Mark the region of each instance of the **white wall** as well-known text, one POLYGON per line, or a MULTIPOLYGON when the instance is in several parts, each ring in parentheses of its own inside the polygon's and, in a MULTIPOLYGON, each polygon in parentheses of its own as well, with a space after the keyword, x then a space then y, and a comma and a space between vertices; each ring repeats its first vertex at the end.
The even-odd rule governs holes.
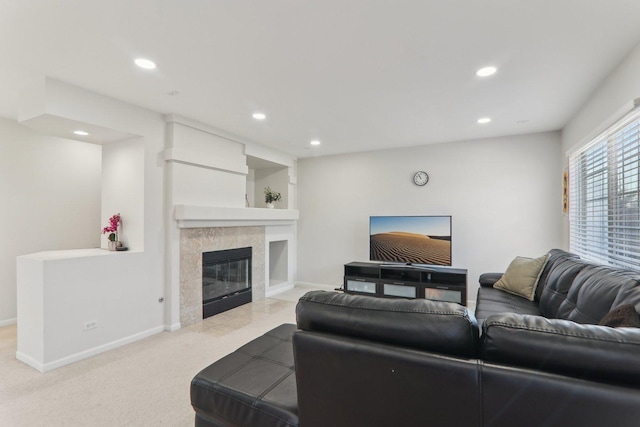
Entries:
MULTIPOLYGON (((588 100, 563 129, 562 136, 562 154, 563 167, 567 165, 567 153, 586 143, 626 113, 632 106, 633 100, 640 98, 640 43, 629 54, 626 58, 602 83, 593 93, 588 100)), ((564 245, 568 248, 568 217, 563 223, 563 233, 564 245)))
MULTIPOLYGON (((102 349, 138 338, 150 331, 160 331, 165 327, 164 318, 166 303, 161 299, 166 297, 163 265, 165 253, 164 214, 164 163, 161 159, 165 141, 165 124, 160 114, 144 109, 51 79, 45 79, 46 96, 42 100, 38 112, 62 125, 66 123, 87 124, 97 129, 113 130, 114 134, 137 138, 131 145, 124 142, 109 142, 115 146, 105 148, 105 181, 106 190, 101 200, 100 181, 100 157, 95 167, 97 184, 94 195, 97 207, 92 214, 91 244, 75 245, 84 248, 97 248, 104 239, 100 232, 110 214, 121 212, 127 232, 132 236, 136 251, 114 255, 114 261, 135 259, 135 274, 126 268, 115 270, 105 262, 99 273, 83 270, 85 280, 95 284, 96 274, 105 275, 112 281, 118 281, 120 286, 130 285, 131 293, 121 295, 118 304, 107 305, 97 318, 98 328, 92 330, 93 344, 102 349), (129 212, 134 216, 130 220, 127 216, 129 212), (101 215, 100 202, 104 208, 101 215)), ((64 232, 61 244, 36 250, 65 249, 64 239, 72 233, 64 232)), ((77 312, 69 315, 80 328, 86 319, 80 318, 77 312)), ((69 185, 60 184, 55 186, 61 193, 69 190, 69 185)), ((88 304, 101 304, 100 295, 96 294, 88 304)), ((102 147, 84 143, 77 144, 101 151, 102 147)), ((35 222, 28 218, 24 220, 27 227, 33 227, 35 222)), ((84 185, 81 178, 76 178, 73 185, 84 185)), ((69 337, 72 331, 60 331, 69 337)), ((68 167, 68 162, 56 168, 68 167)))
MULTIPOLYGON (((109 218, 115 214, 120 213, 122 220, 121 234, 117 237, 130 251, 144 251, 144 206, 142 202, 144 198, 144 143, 139 137, 135 139, 110 143, 103 146, 102 179, 102 225, 106 227, 109 218)), ((101 242, 101 248, 107 248, 107 235, 103 235, 101 242)))
MULTIPOLYGON (((96 319, 106 328, 98 328, 95 333, 100 335, 99 340, 106 344, 113 337, 107 334, 107 324, 127 324, 127 333, 135 334, 165 325, 164 318, 167 302, 158 302, 161 297, 169 299, 165 293, 165 273, 163 265, 165 257, 164 208, 164 163, 160 160, 165 144, 165 123, 160 114, 141 108, 60 82, 47 79, 48 97, 45 112, 83 123, 91 123, 101 127, 139 136, 133 148, 127 149, 126 141, 107 156, 115 161, 119 157, 115 154, 126 152, 134 157, 126 161, 128 165, 139 165, 140 148, 136 144, 142 144, 144 154, 139 172, 127 171, 127 177, 137 179, 144 178, 142 182, 130 183, 138 200, 128 197, 119 201, 116 195, 111 198, 111 191, 102 198, 102 202, 105 207, 103 222, 111 214, 120 211, 117 205, 124 206, 136 215, 143 211, 143 220, 138 224, 129 222, 127 216, 123 217, 127 233, 143 237, 143 255, 138 258, 137 270, 145 280, 136 284, 135 294, 137 298, 128 300, 128 307, 134 307, 138 314, 134 317, 121 316, 118 311, 118 307, 113 307, 109 318, 96 319)), ((99 229, 105 224, 99 224, 99 229)), ((122 335, 121 339, 128 339, 122 335)))
POLYGON ((149 316, 151 305, 145 303, 151 299, 145 284, 147 271, 140 267, 144 262, 145 252, 112 252, 97 248, 71 251, 50 251, 22 256, 17 258, 18 294, 18 334, 16 358, 41 371, 45 372, 146 337, 162 331, 164 326, 157 321, 157 316, 149 316), (94 322, 95 328, 89 329, 85 326, 90 322, 94 322))
MULTIPOLYGON (((167 124, 168 133, 165 159, 168 160, 170 190, 173 206, 178 204, 229 207, 246 207, 245 199, 248 168, 247 167, 243 144, 221 137, 206 130, 173 121, 167 124)), ((177 120, 177 118, 169 117, 168 120, 177 120)))
POLYGON ((45 250, 99 247, 100 241, 101 146, 44 135, 33 131, 11 120, 0 119, 0 197, 1 201, 0 219, 3 243, 0 247, 0 325, 9 323, 16 318, 16 256, 45 250))
POLYGON ((560 163, 560 134, 548 133, 453 143, 298 160, 298 202, 300 213, 298 228, 298 281, 338 285, 342 284, 343 266, 347 262, 368 260, 369 215, 453 215, 453 266, 468 269, 469 299, 474 300, 479 274, 490 271, 503 271, 515 256, 539 256, 550 249, 561 245, 562 201, 562 177, 560 163), (418 170, 426 170, 430 175, 430 181, 424 188, 412 184, 412 174, 418 170))
POLYGON ((255 200, 255 169, 249 169, 246 180, 246 202, 248 203, 248 207, 257 207, 255 200))

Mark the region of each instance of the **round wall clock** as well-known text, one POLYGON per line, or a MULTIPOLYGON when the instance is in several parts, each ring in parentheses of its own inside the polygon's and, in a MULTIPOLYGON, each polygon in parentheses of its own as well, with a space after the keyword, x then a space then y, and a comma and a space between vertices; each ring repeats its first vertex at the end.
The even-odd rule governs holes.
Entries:
POLYGON ((423 186, 427 184, 429 180, 429 176, 426 172, 422 171, 419 171, 414 174, 413 179, 414 184, 418 185, 419 186, 423 186))

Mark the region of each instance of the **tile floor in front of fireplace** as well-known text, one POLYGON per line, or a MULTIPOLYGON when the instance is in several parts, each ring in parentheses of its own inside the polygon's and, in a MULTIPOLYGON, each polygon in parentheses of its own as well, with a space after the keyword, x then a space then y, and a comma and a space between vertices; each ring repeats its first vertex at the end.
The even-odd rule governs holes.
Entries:
POLYGON ((263 300, 244 305, 171 333, 165 332, 44 374, 16 360, 16 326, 0 327, 0 425, 13 427, 30 426, 152 426, 161 425, 182 427, 193 426, 194 413, 189 400, 189 385, 192 377, 200 370, 254 338, 283 323, 295 323, 295 305, 299 297, 310 290, 316 289, 333 290, 330 286, 298 286, 293 289, 263 300))

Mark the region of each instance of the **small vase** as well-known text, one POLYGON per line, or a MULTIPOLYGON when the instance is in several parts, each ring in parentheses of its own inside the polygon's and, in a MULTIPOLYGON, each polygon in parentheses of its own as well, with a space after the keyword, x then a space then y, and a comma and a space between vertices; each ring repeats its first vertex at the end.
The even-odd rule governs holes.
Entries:
POLYGON ((108 250, 113 251, 115 251, 117 246, 117 242, 115 241, 108 240, 108 250))
POLYGON ((267 203, 266 206, 267 208, 272 209, 274 208, 274 204, 272 203, 267 203))

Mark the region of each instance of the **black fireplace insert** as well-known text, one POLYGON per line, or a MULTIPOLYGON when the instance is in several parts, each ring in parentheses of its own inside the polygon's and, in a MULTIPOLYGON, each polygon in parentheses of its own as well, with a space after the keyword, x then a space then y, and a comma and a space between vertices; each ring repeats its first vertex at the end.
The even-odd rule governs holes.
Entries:
POLYGON ((251 267, 252 247, 241 248, 209 252, 203 252, 202 273, 203 319, 252 301, 251 284, 251 267))

